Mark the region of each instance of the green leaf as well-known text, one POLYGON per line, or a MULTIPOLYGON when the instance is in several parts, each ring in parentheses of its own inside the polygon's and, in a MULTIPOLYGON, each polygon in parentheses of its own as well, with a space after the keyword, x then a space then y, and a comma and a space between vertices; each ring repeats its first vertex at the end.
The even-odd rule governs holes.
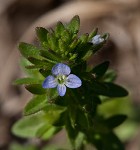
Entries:
POLYGON ((92 96, 91 95, 89 92, 89 96, 88 96, 84 99, 88 99, 89 103, 88 101, 87 103, 84 107, 85 112, 86 112, 92 116, 92 117, 96 114, 97 108, 98 105, 101 104, 101 101, 98 97, 92 96))
POLYGON ((43 80, 41 79, 45 79, 41 77, 43 76, 39 73, 38 69, 39 70, 37 67, 39 66, 34 66, 25 58, 22 57, 21 62, 21 66, 22 66, 25 73, 29 76, 33 78, 35 78, 39 80, 39 79, 43 80), (31 69, 29 68, 29 69, 25 67, 29 66, 30 67, 31 65, 31 68, 33 67, 33 69, 31 69))
POLYGON ((40 69, 39 71, 45 78, 49 75, 51 74, 51 70, 47 68, 45 69, 40 69))
POLYGON ((39 137, 44 140, 47 140, 51 138, 62 129, 59 127, 55 127, 50 125, 46 125, 46 123, 44 126, 40 127, 40 130, 39 128, 36 134, 37 137, 39 137))
POLYGON ((38 38, 43 45, 43 42, 47 42, 47 36, 48 32, 45 28, 41 27, 36 27, 36 33, 38 38))
POLYGON ((57 105, 49 104, 45 107, 43 108, 45 109, 43 109, 45 113, 44 118, 48 123, 53 125, 56 126, 61 126, 65 123, 62 122, 60 125, 60 120, 62 120, 61 115, 63 113, 66 111, 66 107, 64 107, 57 105))
POLYGON ((92 50, 94 55, 96 53, 100 50, 101 50, 105 42, 104 40, 104 43, 101 43, 97 45, 93 45, 92 50))
POLYGON ((92 85, 92 89, 96 94, 112 97, 123 97, 128 95, 128 92, 122 87, 118 85, 112 83, 102 82, 104 83, 98 82, 93 81, 91 87, 92 85))
POLYGON ((39 113, 32 115, 24 117, 16 122, 12 128, 12 133, 16 135, 17 136, 25 138, 28 138, 35 137, 38 130, 41 127, 46 123, 43 117, 44 113, 40 112, 39 113))
POLYGON ((78 15, 76 15, 76 17, 75 15, 67 26, 68 30, 70 30, 73 34, 77 34, 79 30, 80 24, 80 19, 78 15))
MULTIPOLYGON (((78 51, 78 55, 80 59, 84 60, 84 61, 88 59, 86 58, 89 58, 93 52, 92 51, 92 45, 93 47, 92 43, 88 43, 84 44, 79 44, 77 48, 76 46, 76 51, 78 51)), ((79 59, 78 60, 79 62, 79 59)))
POLYGON ((53 124, 53 125, 57 127, 61 127, 65 125, 66 116, 66 112, 65 111, 61 113, 59 117, 60 118, 56 120, 53 124))
POLYGON ((79 39, 74 39, 70 45, 69 44, 69 48, 72 50, 75 49, 75 48, 77 45, 79 41, 77 40, 79 39))
POLYGON ((103 38, 106 40, 108 40, 110 35, 108 34, 110 33, 106 33, 102 35, 102 39, 103 38))
POLYGON ((54 53, 56 52, 45 50, 47 51, 43 50, 40 50, 40 55, 45 58, 55 61, 59 61, 60 63, 61 59, 60 57, 59 54, 54 53))
MULTIPOLYGON (((71 54, 69 60, 72 61, 70 60, 75 60, 77 58, 77 54, 73 54, 72 56, 71 54)), ((69 54, 70 54, 70 53, 69 52, 69 54)))
POLYGON ((103 76, 107 70, 109 66, 109 61, 106 61, 98 65, 91 70, 91 73, 95 75, 95 78, 99 78, 103 76))
POLYGON ((21 144, 14 142, 13 141, 11 145, 10 143, 9 150, 37 150, 37 147, 34 145, 30 145, 29 143, 27 144, 28 143, 24 144, 21 144))
POLYGON ((49 47, 50 49, 57 52, 58 50, 58 41, 54 34, 55 33, 48 33, 47 36, 49 47))
POLYGON ((113 70, 108 70, 103 77, 103 81, 107 82, 111 82, 115 81, 115 80, 117 77, 116 72, 113 70))
POLYGON ((82 62, 73 67, 72 69, 76 75, 79 75, 85 71, 86 71, 87 66, 87 62, 86 61, 82 61, 82 62))
POLYGON ((25 58, 32 57, 37 57, 38 58, 40 53, 39 49, 36 47, 32 45, 27 43, 21 42, 19 45, 19 49, 21 53, 25 58))
POLYGON ((38 69, 43 68, 42 65, 29 65, 25 66, 26 69, 30 69, 31 70, 32 69, 38 71, 38 69))
POLYGON ((124 122, 127 118, 127 116, 125 115, 117 115, 113 116, 105 120, 105 124, 110 128, 108 129, 112 129, 118 126, 124 122))
POLYGON ((94 130, 90 130, 87 135, 87 133, 86 133, 88 140, 89 141, 99 150, 125 150, 124 147, 123 143, 119 140, 119 139, 113 132, 109 131, 107 133, 107 131, 104 133, 100 133, 95 130, 94 132, 94 130))
POLYGON ((64 25, 60 22, 58 22, 55 29, 55 34, 57 38, 60 38, 62 34, 65 29, 64 25))
POLYGON ((98 30, 98 28, 97 28, 93 30, 89 35, 88 39, 89 41, 97 34, 98 30))
POLYGON ((46 61, 42 59, 38 59, 33 57, 28 57, 28 59, 32 64, 39 65, 47 65, 47 62, 46 61))
POLYGON ((67 51, 67 46, 66 42, 61 39, 58 40, 59 46, 59 48, 62 54, 65 54, 66 49, 67 51))
POLYGON ((64 146, 60 145, 60 143, 54 145, 53 143, 48 145, 47 144, 44 148, 43 146, 43 149, 40 150, 69 150, 67 149, 62 147, 64 146))
POLYGON ((116 84, 113 83, 104 83, 104 85, 107 87, 107 90, 109 91, 107 92, 109 94, 110 97, 123 97, 128 95, 128 91, 122 87, 116 84), (108 92, 109 92, 109 93, 108 92))
POLYGON ((102 142, 103 148, 105 150, 125 150, 123 143, 119 140, 119 138, 112 132, 108 132, 110 133, 103 134, 101 138, 102 138, 102 142))
POLYGON ((79 132, 77 138, 76 136, 75 145, 75 149, 77 150, 81 150, 84 142, 83 143, 85 136, 82 132, 79 132))
POLYGON ((88 122, 87 118, 85 114, 82 110, 78 109, 76 113, 77 114, 77 118, 76 123, 78 126, 79 127, 83 130, 86 130, 88 127, 88 122))
POLYGON ((44 108, 48 103, 47 102, 48 100, 47 95, 38 95, 40 96, 36 96, 31 99, 26 105, 24 109, 24 115, 30 115, 38 112, 44 108))
POLYGON ((84 42, 84 44, 87 43, 88 39, 89 34, 88 36, 87 32, 86 34, 83 34, 82 37, 81 35, 79 39, 83 45, 84 42))
POLYGON ((46 118, 49 117, 49 120, 55 119, 54 118, 59 116, 60 114, 66 110, 66 107, 61 106, 53 104, 49 104, 43 109, 46 114, 45 115, 46 118), (54 116, 54 117, 53 118, 53 116, 54 116))
POLYGON ((63 41, 68 45, 71 41, 72 40, 70 35, 69 31, 65 29, 63 32, 61 37, 62 41, 63 41))
POLYGON ((25 88, 30 92, 33 94, 41 95, 46 94, 46 89, 42 88, 42 85, 40 84, 32 84, 30 85, 26 85, 25 88))
POLYGON ((78 134, 78 131, 72 127, 70 120, 70 119, 71 118, 67 117, 65 125, 67 132, 68 136, 73 147, 74 150, 76 145, 74 144, 76 144, 75 141, 76 138, 78 134))
POLYGON ((14 81, 15 86, 16 85, 29 84, 38 84, 42 82, 42 81, 35 78, 32 78, 28 77, 26 78, 21 78, 14 81))
POLYGON ((82 53, 85 55, 82 57, 82 61, 86 61, 93 53, 92 50, 88 50, 86 53, 82 53))
POLYGON ((29 57, 28 59, 31 63, 35 65, 36 68, 42 68, 40 67, 45 68, 51 69, 52 67, 56 62, 53 61, 48 59, 37 59, 33 57, 29 57), (52 63, 53 63, 53 64, 52 65, 52 63))

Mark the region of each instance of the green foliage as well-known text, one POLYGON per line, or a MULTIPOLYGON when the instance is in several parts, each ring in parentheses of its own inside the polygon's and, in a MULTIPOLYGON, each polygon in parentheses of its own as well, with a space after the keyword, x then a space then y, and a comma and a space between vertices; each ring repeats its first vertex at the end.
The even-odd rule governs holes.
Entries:
MULTIPOLYGON (((15 135, 25 138, 39 137, 43 139, 47 139, 46 140, 50 138, 55 134, 60 131, 61 128, 59 127, 52 126, 49 121, 50 120, 48 119, 52 117, 47 118, 45 113, 44 112, 40 112, 33 115, 27 116, 26 116, 21 119, 17 122, 15 123, 12 129, 12 131, 15 135)), ((53 118, 52 119, 53 121, 53 118)))
POLYGON ((109 61, 105 61, 95 66, 89 70, 88 63, 87 63, 91 56, 100 50, 109 38, 108 32, 100 36, 105 40, 102 43, 96 44, 91 43, 92 38, 98 34, 98 28, 94 29, 90 34, 84 34, 80 36, 78 34, 80 26, 80 20, 78 16, 74 16, 68 24, 64 24, 59 21, 54 29, 47 30, 42 27, 37 27, 36 32, 40 46, 37 47, 23 42, 19 44, 19 49, 23 57, 22 62, 22 66, 29 77, 18 79, 13 83, 19 85, 24 84, 26 89, 34 95, 32 99, 27 103, 24 109, 24 117, 15 123, 12 130, 15 135, 27 138, 35 137, 39 137, 46 140, 50 139, 52 137, 63 128, 65 128, 72 145, 72 149, 84 149, 85 144, 89 143, 96 147, 99 150, 124 150, 123 144, 121 142, 115 134, 113 130, 125 121, 126 116, 121 114, 116 114, 108 118, 103 115, 99 114, 98 109, 100 105, 104 104, 104 96, 107 101, 110 101, 117 97, 119 98, 127 96, 128 92, 121 86, 113 83, 116 77, 115 71, 109 70, 109 61), (56 89, 45 89, 42 87, 42 83, 47 76, 51 74, 51 70, 54 65, 61 62, 67 64, 70 66, 72 73, 76 74, 82 81, 82 86, 77 89, 67 89, 67 94, 63 97, 58 96, 56 89))
POLYGON ((24 115, 31 115, 36 113, 43 109, 46 105, 49 105, 47 103, 48 99, 46 95, 47 94, 43 95, 38 95, 32 98, 26 105, 24 109, 24 115))
POLYGON ((27 43, 21 42, 19 45, 19 49, 21 53, 25 58, 32 57, 39 57, 39 49, 36 47, 32 45, 27 43))
POLYGON ((74 16, 68 25, 67 24, 67 29, 73 33, 73 34, 77 34, 79 30, 80 25, 80 21, 79 16, 75 16, 75 18, 74 16))
POLYGON ((37 27, 36 29, 36 33, 38 38, 40 41, 40 43, 43 48, 47 48, 45 43, 47 40, 47 36, 48 32, 45 28, 41 27, 37 27))
POLYGON ((106 120, 105 121, 105 122, 109 128, 113 128, 120 125, 121 124, 126 120, 127 116, 125 115, 116 115, 112 117, 111 117, 106 120))
POLYGON ((24 117, 17 122, 16 123, 13 127, 12 130, 13 133, 18 136, 26 138, 29 137, 35 137, 37 132, 45 123, 44 119, 45 120, 44 118, 43 120, 43 115, 45 115, 41 112, 42 113, 39 113, 25 117, 24 117))
POLYGON ((19 144, 14 142, 14 143, 11 144, 9 150, 26 150, 24 149, 29 150, 37 150, 36 146, 27 144, 25 145, 21 145, 19 144))
POLYGON ((91 72, 94 76, 95 74, 96 79, 102 77, 106 72, 109 66, 109 61, 107 61, 103 62, 103 63, 98 65, 91 70, 91 72))
POLYGON ((24 85, 29 84, 38 84, 42 82, 42 81, 39 80, 35 78, 31 78, 27 77, 28 78, 23 78, 15 80, 14 83, 15 85, 19 85, 26 84, 24 85))
POLYGON ((29 84, 31 85, 26 85, 25 88, 30 92, 33 94, 41 95, 46 94, 46 89, 43 89, 41 84, 29 84))
POLYGON ((110 97, 123 97, 128 95, 128 92, 122 87, 116 84, 112 83, 105 82, 101 82, 93 81, 91 86, 92 88, 91 90, 95 93, 99 95, 102 95, 110 97))

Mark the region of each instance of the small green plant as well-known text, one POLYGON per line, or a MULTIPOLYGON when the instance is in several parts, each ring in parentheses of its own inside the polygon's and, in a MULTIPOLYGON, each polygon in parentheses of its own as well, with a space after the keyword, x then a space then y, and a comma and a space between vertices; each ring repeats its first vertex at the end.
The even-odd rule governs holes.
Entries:
POLYGON ((113 71, 108 70, 109 65, 109 61, 104 61, 90 69, 86 62, 104 46, 109 37, 107 33, 100 35, 97 29, 94 30, 89 34, 78 35, 80 24, 80 20, 78 16, 74 16, 69 23, 64 25, 60 22, 58 22, 55 28, 50 30, 40 27, 36 28, 37 37, 40 45, 38 47, 30 44, 21 42, 19 45, 19 50, 23 57, 22 62, 23 67, 28 76, 25 78, 17 79, 14 84, 20 85, 24 84, 26 89, 33 94, 33 97, 26 105, 23 112, 24 117, 15 123, 12 130, 15 135, 27 138, 37 137, 47 141, 64 128, 65 128, 69 139, 71 143, 71 149, 76 150, 84 150, 85 144, 90 144, 98 150, 124 150, 124 146, 112 130, 125 121, 126 115, 119 114, 111 116, 107 118, 98 114, 97 112, 98 106, 104 104, 105 99, 109 101, 117 97, 124 97, 128 95, 128 92, 122 87, 114 83, 113 83, 116 76, 113 71))

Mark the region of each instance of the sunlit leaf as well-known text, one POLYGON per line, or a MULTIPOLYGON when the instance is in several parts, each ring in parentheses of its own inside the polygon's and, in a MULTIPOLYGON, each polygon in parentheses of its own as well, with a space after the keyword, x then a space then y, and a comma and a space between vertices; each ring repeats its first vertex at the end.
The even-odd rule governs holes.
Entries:
POLYGON ((67 27, 71 32, 75 34, 78 33, 80 25, 80 20, 79 16, 74 16, 70 22, 67 27))
POLYGON ((24 109, 24 115, 30 115, 38 112, 44 108, 48 103, 48 100, 47 95, 38 95, 40 96, 36 96, 31 99, 26 105, 24 109))
POLYGON ((59 38, 62 34, 65 29, 64 25, 60 22, 58 22, 55 29, 55 33, 56 37, 58 37, 59 38))
POLYGON ((39 128, 36 134, 37 137, 39 137, 44 140, 47 140, 51 138, 63 128, 59 127, 56 127, 48 124, 47 126, 45 123, 45 125, 39 128))
POLYGON ((24 137, 24 138, 35 137, 36 135, 36 133, 40 127, 44 125, 45 121, 43 117, 44 114, 41 112, 30 116, 28 116, 24 117, 16 122, 12 128, 12 132, 17 136, 24 137))
POLYGON ((57 52, 58 50, 58 41, 54 34, 55 33, 48 33, 47 36, 49 47, 50 49, 57 52))
POLYGON ((48 122, 51 124, 54 124, 59 121, 60 118, 62 113, 65 111, 66 111, 66 107, 63 107, 58 105, 52 104, 47 105, 46 107, 44 107, 43 111, 44 109, 45 114, 45 118, 47 121, 48 122))
POLYGON ((37 147, 35 145, 29 144, 21 144, 14 142, 12 142, 9 147, 9 150, 26 150, 24 149, 29 150, 37 150, 37 147))
POLYGON ((79 39, 81 43, 87 43, 88 41, 88 34, 87 33, 82 35, 81 35, 79 39))
POLYGON ((93 30, 89 35, 88 39, 89 41, 97 34, 98 30, 98 28, 97 28, 93 30))

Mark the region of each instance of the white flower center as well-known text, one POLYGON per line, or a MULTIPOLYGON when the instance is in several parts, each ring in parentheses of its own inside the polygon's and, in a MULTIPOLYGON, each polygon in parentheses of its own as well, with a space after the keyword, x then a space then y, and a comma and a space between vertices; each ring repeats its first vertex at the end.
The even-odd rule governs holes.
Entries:
POLYGON ((58 75, 56 79, 57 79, 58 84, 64 84, 66 82, 66 78, 68 78, 64 75, 58 75))

